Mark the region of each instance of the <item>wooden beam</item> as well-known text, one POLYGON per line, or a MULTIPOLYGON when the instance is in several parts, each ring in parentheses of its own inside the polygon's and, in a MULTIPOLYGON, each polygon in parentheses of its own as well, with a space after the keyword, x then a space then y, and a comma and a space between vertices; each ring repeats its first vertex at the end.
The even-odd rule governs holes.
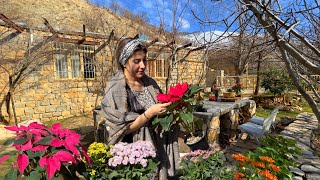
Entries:
POLYGON ((69 43, 76 44, 91 45, 97 45, 101 44, 99 42, 91 41, 86 41, 86 40, 81 43, 78 43, 82 41, 81 40, 73 39, 58 37, 53 41, 60 42, 69 43))
POLYGON ((13 32, 8 35, 5 37, 1 39, 0 40, 0 46, 14 38, 20 34, 22 34, 20 32, 16 31, 17 32, 13 32))
POLYGON ((42 18, 44 19, 44 23, 49 30, 52 34, 56 34, 56 32, 53 28, 49 23, 47 19, 46 18, 42 18))
POLYGON ((94 55, 95 55, 109 44, 110 44, 110 42, 114 35, 114 31, 113 29, 109 36, 108 40, 106 41, 100 46, 95 50, 94 55))
POLYGON ((84 24, 83 26, 83 36, 81 40, 78 40, 80 41, 76 44, 83 44, 84 41, 85 43, 86 37, 86 29, 84 24))
POLYGON ((0 13, 0 19, 1 19, 6 23, 12 28, 16 30, 20 33, 21 33, 25 30, 24 29, 20 27, 13 22, 4 15, 5 14, 0 13))

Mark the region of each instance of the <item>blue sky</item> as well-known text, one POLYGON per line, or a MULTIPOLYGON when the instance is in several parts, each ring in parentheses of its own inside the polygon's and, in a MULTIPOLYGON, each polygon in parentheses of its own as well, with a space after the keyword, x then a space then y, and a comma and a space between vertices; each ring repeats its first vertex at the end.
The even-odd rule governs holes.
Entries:
MULTIPOLYGON (((183 32, 194 32, 214 30, 225 30, 225 27, 213 27, 206 25, 200 25, 196 19, 192 14, 191 9, 195 11, 199 17, 203 18, 205 15, 198 13, 203 11, 203 7, 211 11, 207 15, 210 14, 210 19, 219 14, 219 18, 223 13, 224 9, 216 9, 211 7, 207 5, 208 0, 177 0, 177 15, 175 23, 178 27, 178 31, 183 32)), ((172 14, 173 9, 172 0, 115 0, 120 6, 129 10, 134 13, 146 13, 148 19, 150 24, 160 27, 159 26, 162 18, 165 25, 165 29, 170 31, 172 28, 172 14)), ((108 7, 113 0, 90 0, 91 3, 99 5, 99 6, 108 7)))
MULTIPOLYGON (((233 5, 233 0, 214 1, 206 0, 174 0, 179 3, 177 3, 177 16, 175 19, 175 23, 178 27, 178 32, 199 32, 216 31, 214 30, 222 31, 226 31, 226 26, 223 22, 213 25, 211 24, 201 23, 195 18, 191 11, 192 10, 195 12, 196 16, 205 21, 214 21, 221 20, 225 18, 235 11, 235 5, 233 5)), ((127 9, 134 13, 142 13, 146 14, 150 24, 160 27, 159 26, 162 18, 164 23, 166 30, 171 31, 172 29, 173 0, 114 0, 116 2, 122 7, 127 9)), ((100 6, 109 7, 112 0, 88 0, 92 3, 100 6)), ((289 11, 295 5, 291 4, 297 1, 280 1, 282 8, 286 9, 289 8, 289 11)), ((237 29, 237 23, 228 31, 233 31, 237 29)), ((229 18, 229 24, 233 19, 234 18, 229 18)), ((305 0, 309 3, 313 2, 310 0, 305 0)), ((304 22, 303 17, 301 25, 304 22)), ((316 12, 320 12, 317 9, 316 12)))

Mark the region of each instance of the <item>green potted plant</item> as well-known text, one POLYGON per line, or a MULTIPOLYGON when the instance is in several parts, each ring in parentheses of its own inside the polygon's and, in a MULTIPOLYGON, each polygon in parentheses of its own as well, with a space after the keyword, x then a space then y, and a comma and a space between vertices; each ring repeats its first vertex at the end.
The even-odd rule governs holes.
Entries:
MULTIPOLYGON (((159 93, 157 97, 158 101, 163 103, 168 102, 172 102, 171 106, 168 106, 166 111, 163 115, 156 117, 152 123, 154 125, 160 125, 166 132, 175 126, 180 125, 187 131, 191 134, 186 138, 186 143, 191 142, 190 145, 195 144, 204 139, 206 133, 202 129, 203 120, 195 118, 192 113, 201 109, 202 105, 196 95, 204 88, 197 86, 193 85, 189 85, 186 83, 181 84, 179 83, 175 86, 171 86, 169 91, 167 94, 163 94, 159 93)), ((200 147, 203 149, 210 147, 208 145, 205 145, 200 147)))
POLYGON ((242 91, 243 91, 243 88, 241 84, 240 83, 236 83, 238 84, 235 84, 231 87, 232 91, 236 93, 236 96, 240 96, 242 91))

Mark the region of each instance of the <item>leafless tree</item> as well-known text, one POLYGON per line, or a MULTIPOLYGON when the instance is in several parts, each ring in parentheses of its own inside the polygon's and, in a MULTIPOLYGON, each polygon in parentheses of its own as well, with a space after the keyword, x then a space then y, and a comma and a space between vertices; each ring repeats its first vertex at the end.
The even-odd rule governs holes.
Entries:
MULTIPOLYGON (((9 117, 9 122, 12 118, 12 110, 15 121, 16 126, 18 124, 15 109, 14 101, 14 97, 17 87, 20 85, 29 77, 40 71, 43 65, 47 64, 50 59, 54 53, 54 51, 51 47, 50 42, 56 38, 57 34, 53 30, 46 19, 45 24, 49 29, 52 33, 52 35, 43 39, 38 41, 34 40, 34 35, 31 29, 27 28, 22 28, 16 25, 2 14, 2 18, 3 18, 9 27, 5 33, 1 33, 0 40, 2 42, 1 46, 0 57, 0 68, 7 78, 5 87, 1 92, 4 97, 0 103, 0 110, 5 103, 6 111, 9 117), (18 32, 19 32, 20 36, 26 36, 24 37, 16 37, 9 39, 5 39, 9 36, 18 32)), ((2 111, 0 111, 0 115, 4 115, 2 111)))
MULTIPOLYGON (((248 13, 247 21, 256 20, 259 24, 258 28, 262 28, 269 34, 272 39, 272 41, 277 48, 276 50, 283 61, 294 84, 303 97, 305 98, 315 114, 320 123, 320 112, 317 104, 310 93, 309 95, 302 84, 303 83, 307 84, 313 91, 315 98, 320 97, 314 86, 320 83, 313 79, 312 75, 320 75, 320 67, 319 34, 319 10, 320 6, 318 0, 307 1, 303 0, 287 1, 267 0, 237 0, 233 2, 239 4, 238 9, 233 9, 234 12, 238 12, 240 9, 248 13)), ((232 14, 220 22, 234 22, 236 18, 232 14)), ((235 26, 242 28, 238 24, 232 23, 226 25, 226 31, 235 26)), ((212 2, 218 4, 221 2, 212 2)))

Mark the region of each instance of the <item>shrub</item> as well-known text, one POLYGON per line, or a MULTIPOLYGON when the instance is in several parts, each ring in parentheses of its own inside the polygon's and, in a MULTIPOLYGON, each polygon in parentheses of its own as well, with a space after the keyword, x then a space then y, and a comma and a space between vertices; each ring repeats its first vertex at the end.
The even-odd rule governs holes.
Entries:
POLYGON ((266 71, 262 73, 262 78, 261 87, 262 87, 267 91, 268 91, 274 95, 282 95, 293 88, 293 84, 289 76, 285 71, 275 68, 271 68, 266 71))
POLYGON ((17 133, 17 137, 15 139, 5 142, 8 144, 13 142, 13 145, 18 151, 17 161, 13 165, 11 169, 5 177, 7 179, 17 179, 18 174, 22 175, 27 179, 50 179, 58 176, 64 170, 75 176, 75 170, 73 165, 77 165, 83 161, 80 159, 86 159, 87 163, 92 163, 84 148, 80 147, 80 135, 68 129, 62 128, 60 124, 53 124, 51 129, 43 125, 35 122, 27 126, 9 126, 4 128, 17 133))
POLYGON ((219 154, 219 152, 202 150, 197 150, 193 152, 191 152, 182 157, 181 161, 182 171, 183 175, 179 178, 185 180, 196 180, 194 179, 201 180, 211 180, 214 176, 214 179, 232 179, 232 173, 230 169, 229 171, 227 167, 224 163, 219 154))

